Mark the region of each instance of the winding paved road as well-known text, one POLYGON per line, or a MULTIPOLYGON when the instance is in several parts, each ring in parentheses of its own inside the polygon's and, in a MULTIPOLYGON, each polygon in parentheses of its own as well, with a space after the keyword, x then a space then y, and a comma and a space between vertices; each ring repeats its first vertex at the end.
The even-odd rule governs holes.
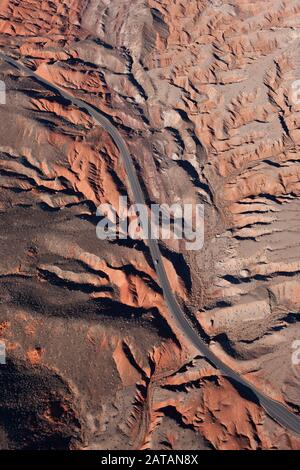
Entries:
MULTIPOLYGON (((254 398, 265 410, 270 417, 284 427, 297 434, 300 434, 300 416, 295 415, 280 403, 268 397, 223 362, 212 352, 204 341, 199 336, 190 324, 175 297, 172 291, 164 266, 160 252, 158 241, 154 239, 149 239, 148 244, 153 262, 162 288, 164 296, 173 320, 176 325, 185 336, 189 343, 193 345, 208 361, 221 371, 222 374, 230 379, 246 392, 249 399, 254 398)), ((101 126, 108 132, 115 143, 123 159, 127 175, 136 203, 141 204, 146 204, 143 192, 128 148, 122 136, 113 124, 101 113, 88 104, 81 100, 76 98, 59 87, 47 81, 19 62, 11 58, 0 52, 0 58, 9 64, 15 67, 26 74, 34 78, 80 108, 88 112, 96 121, 101 126)))

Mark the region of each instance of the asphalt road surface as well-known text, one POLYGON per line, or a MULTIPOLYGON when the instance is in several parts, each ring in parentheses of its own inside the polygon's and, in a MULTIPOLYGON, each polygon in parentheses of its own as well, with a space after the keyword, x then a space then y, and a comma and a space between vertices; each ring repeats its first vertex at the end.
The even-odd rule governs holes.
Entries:
MULTIPOLYGON (((185 336, 189 343, 193 345, 210 363, 220 370, 221 373, 232 381, 239 390, 241 394, 250 400, 255 401, 260 404, 271 418, 284 427, 297 434, 300 434, 300 416, 296 415, 290 411, 282 404, 268 397, 224 363, 210 350, 208 346, 201 338, 191 325, 173 293, 165 270, 157 240, 149 238, 147 241, 155 269, 157 274, 163 291, 164 297, 173 320, 176 325, 185 336)), ((0 58, 11 65, 42 83, 57 93, 80 108, 88 112, 95 120, 100 125, 108 132, 115 143, 123 160, 130 185, 136 203, 141 204, 146 204, 145 199, 137 174, 134 164, 127 146, 121 134, 117 129, 102 112, 98 111, 90 105, 66 92, 61 88, 51 83, 36 74, 29 68, 0 52, 0 58)))

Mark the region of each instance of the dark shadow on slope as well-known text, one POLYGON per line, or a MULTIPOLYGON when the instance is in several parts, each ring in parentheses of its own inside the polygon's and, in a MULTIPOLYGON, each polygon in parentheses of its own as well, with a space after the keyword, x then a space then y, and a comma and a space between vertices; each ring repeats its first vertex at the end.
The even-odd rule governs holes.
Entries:
POLYGON ((251 402, 257 404, 255 405, 260 406, 260 403, 258 398, 254 392, 250 388, 234 379, 227 377, 226 378, 234 387, 237 390, 241 397, 251 402))

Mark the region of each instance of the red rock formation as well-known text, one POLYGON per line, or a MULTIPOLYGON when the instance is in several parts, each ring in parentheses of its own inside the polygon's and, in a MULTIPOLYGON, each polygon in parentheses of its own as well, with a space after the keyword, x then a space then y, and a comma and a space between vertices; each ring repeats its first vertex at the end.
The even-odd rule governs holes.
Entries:
MULTIPOLYGON (((299 50, 300 6, 297 0, 279 1, 146 0, 102 1, 88 0, 4 0, 0 6, 0 48, 21 61, 43 77, 108 114, 123 135, 133 155, 150 202, 200 202, 205 204, 205 247, 199 252, 188 252, 173 241, 162 241, 165 263, 174 292, 192 313, 216 354, 267 393, 299 412, 299 371, 291 363, 292 342, 299 337, 299 207, 300 185, 299 154, 299 104, 294 102, 292 83, 300 78, 299 50)), ((0 196, 2 253, 0 267, 0 337, 6 344, 9 365, 0 371, 8 385, 19 381, 30 389, 43 382, 36 396, 27 399, 17 386, 12 408, 10 399, 1 388, 0 428, 1 448, 187 448, 247 449, 300 448, 299 440, 270 420, 256 404, 250 401, 189 347, 169 315, 145 243, 129 241, 123 244, 97 240, 95 229, 96 206, 109 202, 116 208, 119 194, 131 195, 123 164, 109 135, 84 112, 10 66, 0 62, 0 76, 7 88, 7 106, 1 105, 0 196), (14 409, 9 420, 1 420, 2 409, 14 409), (23 424, 16 429, 12 424, 25 409, 23 424), (32 429, 33 417, 39 428, 32 429)))

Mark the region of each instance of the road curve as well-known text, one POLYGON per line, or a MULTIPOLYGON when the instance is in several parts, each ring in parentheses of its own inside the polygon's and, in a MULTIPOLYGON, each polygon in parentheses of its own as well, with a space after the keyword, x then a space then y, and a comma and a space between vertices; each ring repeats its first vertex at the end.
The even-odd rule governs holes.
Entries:
MULTIPOLYGON (((300 435, 300 416, 296 415, 290 411, 282 404, 268 397, 223 362, 212 352, 204 341, 200 337, 188 321, 173 293, 165 270, 160 251, 158 241, 154 239, 148 239, 148 244, 155 269, 163 291, 164 297, 170 312, 172 319, 176 325, 194 347, 225 376, 229 378, 241 388, 247 391, 249 397, 252 395, 260 404, 271 418, 284 427, 295 433, 300 435)), ((88 112, 95 120, 100 125, 108 132, 115 143, 123 160, 128 179, 130 183, 135 202, 139 204, 146 204, 144 195, 128 148, 122 136, 116 128, 102 112, 98 111, 87 103, 81 100, 76 98, 58 86, 49 82, 35 73, 29 68, 8 56, 0 52, 0 59, 13 66, 47 86, 60 95, 80 108, 88 112)))

